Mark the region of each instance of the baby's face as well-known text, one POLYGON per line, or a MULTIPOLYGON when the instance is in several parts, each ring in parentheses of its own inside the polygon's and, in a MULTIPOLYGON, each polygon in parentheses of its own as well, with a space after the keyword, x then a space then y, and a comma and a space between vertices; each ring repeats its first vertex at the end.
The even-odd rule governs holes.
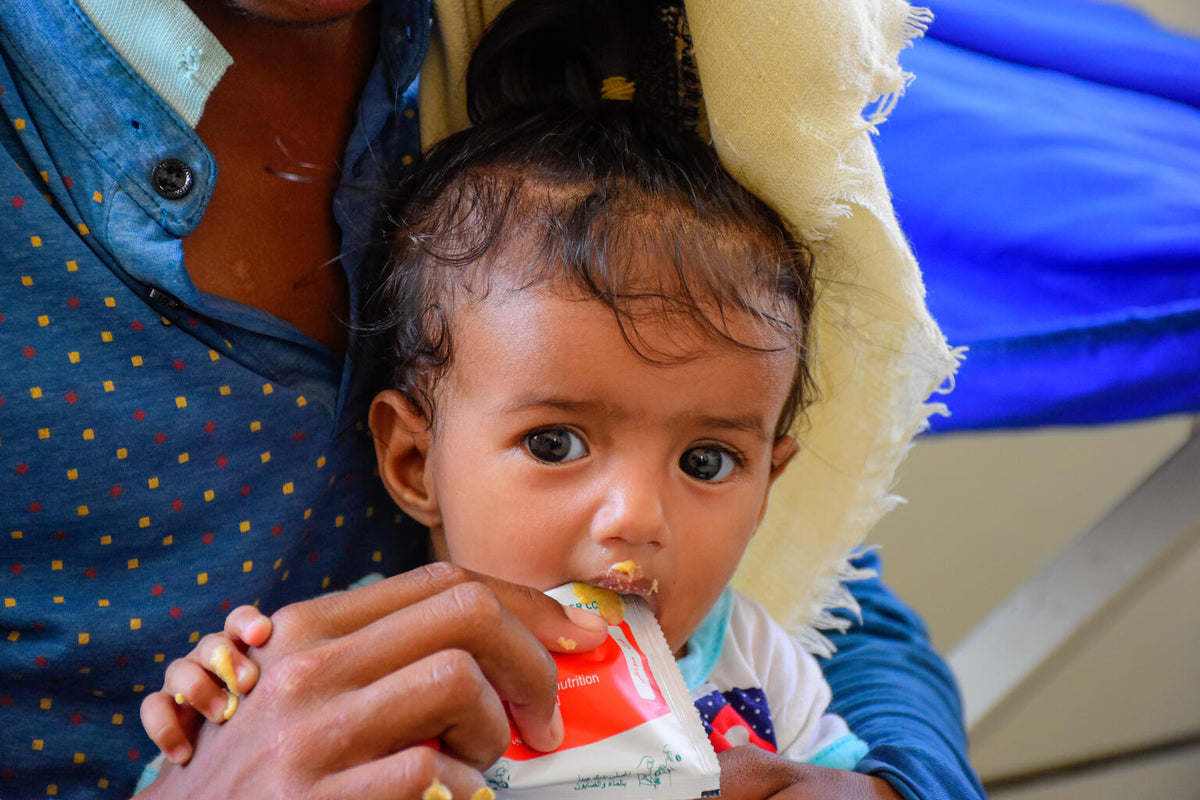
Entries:
MULTIPOLYGON (((673 650, 681 648, 726 585, 762 517, 770 485, 795 450, 791 438, 775 440, 775 426, 795 375, 794 350, 761 353, 688 335, 688 325, 640 320, 635 333, 656 351, 689 357, 666 365, 648 363, 628 347, 610 309, 595 300, 567 300, 547 290, 495 291, 480 304, 456 309, 452 366, 436 388, 437 421, 425 474, 440 506, 441 523, 433 528, 436 555, 465 567, 545 590, 572 580, 603 584, 612 565, 632 561, 637 569, 623 581, 623 590, 646 595, 673 650)), ((741 340, 778 348, 784 342, 745 323, 730 330, 741 340)))

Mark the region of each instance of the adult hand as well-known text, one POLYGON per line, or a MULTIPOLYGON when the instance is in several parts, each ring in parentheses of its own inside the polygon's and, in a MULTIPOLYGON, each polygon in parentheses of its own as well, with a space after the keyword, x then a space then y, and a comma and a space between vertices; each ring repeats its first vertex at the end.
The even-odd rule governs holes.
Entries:
POLYGON ((435 564, 361 588, 285 607, 273 615, 270 641, 251 654, 261 670, 256 688, 243 699, 235 716, 223 725, 203 727, 192 760, 185 767, 168 767, 139 799, 264 797, 373 799, 418 797, 436 778, 457 796, 468 797, 484 785, 479 773, 505 750, 510 739, 506 708, 525 741, 538 749, 553 749, 562 741, 562 722, 556 704, 556 668, 546 648, 563 651, 563 640, 572 640, 579 652, 598 646, 606 635, 603 621, 588 612, 565 608, 536 591, 478 575, 448 564, 435 564))
POLYGON ((747 745, 730 749, 717 755, 721 765, 721 800, 762 800, 767 797, 782 800, 901 800, 901 796, 883 779, 844 770, 832 769, 796 763, 752 745, 747 745))

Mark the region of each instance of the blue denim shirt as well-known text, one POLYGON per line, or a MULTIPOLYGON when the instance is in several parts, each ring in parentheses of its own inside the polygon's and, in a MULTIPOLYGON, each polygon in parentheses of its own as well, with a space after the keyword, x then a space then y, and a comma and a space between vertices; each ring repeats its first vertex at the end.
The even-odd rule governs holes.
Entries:
MULTIPOLYGON (((181 239, 198 225, 218 179, 217 163, 193 130, 134 73, 73 3, 9 0, 0 14, 0 461, 0 797, 126 797, 154 749, 138 723, 143 693, 159 688, 166 663, 186 653, 201 634, 219 629, 229 608, 255 602, 265 611, 347 584, 367 572, 393 573, 412 564, 424 539, 405 524, 371 475, 373 454, 362 427, 361 394, 346 363, 287 323, 250 307, 198 292, 183 265, 181 239), (190 166, 193 188, 178 200, 161 196, 151 183, 155 166, 171 157, 190 166)), ((344 267, 352 285, 378 201, 373 191, 392 164, 419 153, 414 77, 428 41, 428 0, 396 0, 383 5, 380 51, 347 153, 334 213, 344 232, 344 267)))

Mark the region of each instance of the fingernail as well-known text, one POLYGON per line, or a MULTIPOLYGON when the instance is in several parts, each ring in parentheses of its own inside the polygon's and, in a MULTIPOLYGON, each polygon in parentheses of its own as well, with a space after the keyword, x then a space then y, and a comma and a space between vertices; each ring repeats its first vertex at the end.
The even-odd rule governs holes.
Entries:
POLYGON ((565 728, 560 709, 556 704, 552 714, 550 725, 550 733, 552 745, 552 749, 557 749, 562 743, 565 737, 565 728))
POLYGON ((185 763, 190 759, 192 752, 190 745, 185 743, 171 749, 168 754, 168 758, 173 764, 180 765, 185 763))
POLYGON ((599 616, 587 610, 573 606, 565 606, 565 612, 569 619, 579 627, 591 631, 598 632, 607 630, 607 624, 605 620, 599 616))
POLYGON ((237 669, 237 689, 240 691, 242 687, 247 685, 257 677, 257 670, 253 664, 249 662, 242 662, 237 669))

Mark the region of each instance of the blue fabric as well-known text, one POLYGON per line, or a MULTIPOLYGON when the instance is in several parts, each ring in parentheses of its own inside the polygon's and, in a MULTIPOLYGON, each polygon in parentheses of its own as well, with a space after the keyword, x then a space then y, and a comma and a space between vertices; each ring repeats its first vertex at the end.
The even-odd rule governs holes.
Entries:
MULTIPOLYGON (((167 662, 188 652, 200 634, 219 629, 231 606, 257 602, 264 611, 343 585, 370 571, 396 572, 416 563, 424 536, 405 527, 371 472, 373 448, 355 429, 362 410, 346 399, 354 396, 351 372, 325 349, 272 316, 197 292, 184 269, 180 239, 197 225, 217 180, 216 163, 194 132, 123 63, 72 3, 6 2, 0 18, 0 472, 0 797, 125 798, 155 750, 140 728, 138 707, 145 692, 158 688, 167 662), (166 200, 150 190, 149 170, 168 154, 192 165, 196 188, 182 200, 166 200), (154 299, 151 287, 177 299, 154 299)), ((412 79, 423 50, 427 3, 394 2, 386 8, 382 50, 387 61, 377 68, 348 158, 348 175, 357 187, 376 182, 389 163, 419 152, 412 79)), ((339 217, 357 240, 379 204, 372 192, 348 186, 337 195, 339 217)), ((351 250, 343 265, 353 276, 358 251, 351 250)))
POLYGON ((951 342, 969 348, 952 393, 945 397, 952 416, 932 419, 932 431, 1103 423, 1200 410, 1200 40, 1163 30, 1127 8, 1089 0, 961 0, 929 3, 936 16, 927 36, 901 55, 903 65, 917 76, 876 140, 899 218, 923 268, 930 308, 951 342))
POLYGON ((714 605, 688 641, 688 650, 684 657, 677 661, 688 691, 693 692, 708 679, 720 656, 728 629, 733 604, 733 589, 727 586, 714 605))
MULTIPOLYGON (((852 731, 871 746, 854 770, 886 779, 906 800, 983 800, 985 793, 967 760, 966 737, 957 685, 946 663, 933 651, 923 621, 876 577, 847 584, 861 604, 862 616, 844 633, 830 632, 829 637, 838 650, 823 666, 834 696, 829 710, 843 717, 852 731)), ((869 551, 852 560, 857 568, 880 570, 878 552, 869 551)))

